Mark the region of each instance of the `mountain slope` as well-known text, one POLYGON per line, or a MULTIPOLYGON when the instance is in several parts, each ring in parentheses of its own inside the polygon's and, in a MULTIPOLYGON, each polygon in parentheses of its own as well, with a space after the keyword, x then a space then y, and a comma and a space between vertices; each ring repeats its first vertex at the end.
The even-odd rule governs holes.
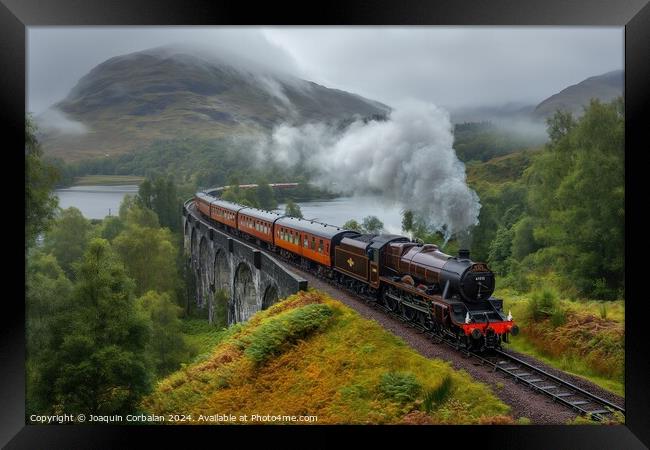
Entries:
POLYGON ((534 118, 545 118, 551 116, 555 111, 559 109, 572 112, 576 116, 582 115, 583 107, 587 106, 591 98, 596 98, 604 102, 608 102, 623 94, 624 90, 624 73, 621 69, 600 75, 588 78, 577 84, 567 87, 558 93, 551 96, 538 104, 533 112, 534 118))
POLYGON ((36 118, 42 131, 41 141, 47 154, 71 160, 94 156, 114 155, 138 150, 155 140, 185 137, 210 139, 227 135, 266 131, 283 122, 298 124, 314 121, 336 122, 358 116, 384 115, 390 110, 386 105, 346 92, 328 88, 287 75, 231 61, 171 47, 163 47, 112 58, 97 66, 81 79, 64 100, 54 105, 48 112, 36 118))

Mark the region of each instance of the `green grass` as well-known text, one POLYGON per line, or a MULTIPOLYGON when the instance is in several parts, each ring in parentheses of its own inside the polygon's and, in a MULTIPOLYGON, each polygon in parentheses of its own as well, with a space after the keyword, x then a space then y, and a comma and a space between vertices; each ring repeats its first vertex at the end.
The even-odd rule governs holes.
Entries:
POLYGON ((624 396, 624 301, 569 300, 551 289, 542 289, 527 293, 520 293, 511 289, 499 289, 497 296, 504 299, 504 311, 512 311, 513 319, 520 325, 521 333, 517 336, 511 338, 511 343, 506 346, 517 351, 534 357, 553 367, 586 379, 618 395, 624 396))
POLYGON ((193 359, 193 363, 208 357, 213 348, 229 336, 236 331, 237 327, 233 327, 229 329, 224 328, 220 328, 208 323, 206 319, 200 318, 184 318, 182 321, 182 332, 186 340, 192 349, 193 359))
POLYGON ((449 363, 424 357, 373 321, 362 318, 358 313, 320 292, 311 290, 296 294, 255 315, 245 323, 230 328, 222 336, 193 321, 186 322, 186 334, 204 337, 202 343, 218 342, 201 361, 188 365, 157 383, 155 391, 142 401, 142 408, 149 413, 163 414, 181 411, 191 415, 232 414, 238 417, 243 414, 316 415, 318 424, 371 424, 394 423, 427 424, 469 424, 516 423, 508 414, 510 408, 496 397, 491 388, 472 379, 465 371, 455 371, 449 363), (423 406, 428 394, 430 400, 429 411, 423 406))
POLYGON ((424 399, 423 404, 425 411, 430 412, 444 403, 448 398, 452 388, 452 381, 450 377, 445 377, 440 385, 437 387, 428 391, 425 395, 424 399))
POLYGON ((75 179, 73 185, 76 186, 81 186, 96 185, 100 186, 119 185, 138 185, 143 182, 145 178, 140 176, 122 175, 87 175, 75 179))
POLYGON ((388 372, 381 376, 379 385, 379 389, 385 397, 395 400, 398 402, 405 402, 414 401, 417 397, 421 390, 421 387, 412 373, 388 372))

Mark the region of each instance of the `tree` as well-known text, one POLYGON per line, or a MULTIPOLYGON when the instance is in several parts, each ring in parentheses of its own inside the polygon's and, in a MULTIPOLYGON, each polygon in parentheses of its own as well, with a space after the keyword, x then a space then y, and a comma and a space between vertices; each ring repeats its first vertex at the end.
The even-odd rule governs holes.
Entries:
POLYGON ((295 203, 291 200, 289 200, 286 205, 285 210, 285 215, 292 217, 299 218, 303 218, 303 214, 302 213, 299 205, 295 203))
POLYGON ((407 233, 410 232, 414 231, 414 225, 415 227, 414 218, 414 213, 410 210, 404 210, 402 214, 402 230, 407 233))
POLYGON ((492 269, 500 275, 505 275, 507 271, 507 261, 510 257, 511 253, 513 233, 512 230, 502 225, 498 229, 494 240, 490 243, 488 260, 492 269))
POLYGON ((114 239, 113 244, 116 251, 125 265, 127 272, 136 282, 135 295, 141 295, 150 290, 156 290, 160 292, 173 292, 179 282, 175 261, 177 251, 172 243, 172 235, 168 229, 143 227, 138 224, 129 224, 126 229, 114 239))
POLYGON ((152 183, 150 179, 146 178, 139 186, 138 193, 136 197, 139 203, 143 206, 147 208, 152 209, 152 201, 154 196, 152 183))
POLYGON ((136 199, 136 203, 145 208, 153 210, 157 216, 161 226, 170 228, 173 231, 178 231, 180 227, 180 204, 175 183, 171 177, 158 176, 152 179, 148 178, 141 183, 136 199))
POLYGON ((124 230, 125 226, 124 222, 118 217, 112 216, 108 216, 103 219, 102 223, 100 236, 105 239, 112 241, 116 237, 124 230))
POLYGON ((625 218, 624 155, 624 123, 622 98, 606 104, 593 99, 582 117, 575 122, 568 116, 561 113, 556 114, 550 123, 549 132, 552 139, 545 151, 537 157, 526 172, 526 180, 528 191, 528 210, 533 221, 533 237, 542 248, 538 252, 559 257, 553 260, 554 268, 559 271, 584 295, 597 295, 601 298, 612 298, 624 289, 624 222, 625 218))
POLYGON ((167 293, 159 293, 155 291, 149 291, 137 300, 138 307, 150 318, 152 325, 152 331, 151 338, 147 347, 147 351, 158 376, 163 376, 179 368, 181 362, 189 360, 190 349, 185 341, 181 331, 182 323, 178 316, 183 312, 181 308, 173 303, 167 293))
POLYGON ((552 144, 556 144, 563 138, 568 135, 575 126, 576 122, 571 112, 559 110, 558 109, 554 114, 546 120, 547 126, 547 132, 552 144))
POLYGON ((384 224, 375 216, 368 216, 363 219, 362 223, 362 227, 366 233, 373 234, 380 234, 383 230, 384 224))
POLYGON ((350 220, 349 220, 343 224, 343 228, 347 230, 356 231, 360 233, 363 233, 364 231, 361 226, 356 220, 352 219, 350 220))
POLYGON ((269 184, 263 181, 260 181, 256 189, 256 197, 257 203, 261 209, 270 210, 274 210, 277 206, 277 202, 273 191, 269 184))
POLYGON ((119 214, 120 220, 125 224, 133 224, 149 228, 159 228, 159 223, 158 218, 155 212, 148 208, 140 205, 136 198, 129 195, 126 195, 120 205, 119 214))
POLYGON ((359 224, 356 220, 352 219, 347 221, 343 226, 343 228, 361 233, 374 234, 378 234, 382 232, 384 224, 375 216, 368 216, 363 219, 362 224, 359 224))
POLYGON ((41 383, 37 387, 37 392, 43 404, 50 405, 50 413, 123 414, 134 411, 141 396, 150 390, 151 382, 145 356, 145 348, 149 339, 150 325, 148 320, 136 310, 133 292, 133 281, 127 277, 123 266, 112 250, 107 240, 97 238, 90 241, 77 272, 77 282, 67 309, 57 318, 53 338, 47 349, 47 358, 42 358, 39 367, 41 383))
POLYGON ((538 247, 534 237, 534 222, 529 216, 525 216, 511 227, 513 232, 512 239, 512 246, 511 253, 513 258, 520 261, 528 255, 536 251, 538 247))
POLYGON ((28 414, 36 414, 49 409, 48 396, 43 394, 52 381, 42 378, 41 368, 44 360, 51 358, 49 351, 55 344, 58 318, 69 309, 73 287, 53 255, 33 251, 27 262, 26 273, 25 321, 26 343, 26 406, 28 414))
POLYGON ((33 245, 39 235, 46 231, 54 220, 58 203, 58 199, 52 191, 58 179, 58 174, 55 168, 42 160, 42 151, 36 137, 36 126, 29 114, 26 118, 25 139, 25 219, 26 247, 33 245))
POLYGON ((87 243, 90 237, 91 225, 89 221, 83 217, 82 213, 77 208, 71 207, 62 211, 59 217, 46 235, 44 245, 45 250, 52 253, 56 258, 65 272, 70 276, 74 273, 73 264, 82 258, 87 243))

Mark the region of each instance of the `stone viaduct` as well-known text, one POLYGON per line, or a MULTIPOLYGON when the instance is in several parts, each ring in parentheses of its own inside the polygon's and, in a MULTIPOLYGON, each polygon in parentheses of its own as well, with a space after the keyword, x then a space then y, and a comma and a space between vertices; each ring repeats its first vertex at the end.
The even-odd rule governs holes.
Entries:
POLYGON ((208 320, 212 323, 215 311, 215 293, 223 289, 228 295, 227 320, 228 324, 245 321, 255 313, 268 307, 282 298, 307 288, 307 281, 289 271, 272 256, 217 229, 203 218, 195 207, 193 201, 189 200, 183 206, 184 249, 196 282, 196 300, 198 308, 207 308, 208 320))

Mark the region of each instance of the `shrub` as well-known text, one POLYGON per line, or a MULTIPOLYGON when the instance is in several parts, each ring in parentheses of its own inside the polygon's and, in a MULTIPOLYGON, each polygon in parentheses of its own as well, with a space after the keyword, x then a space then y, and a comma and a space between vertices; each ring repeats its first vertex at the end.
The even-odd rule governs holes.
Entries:
POLYGON ((605 300, 612 300, 616 299, 618 293, 616 289, 609 288, 606 281, 603 277, 593 282, 593 286, 591 294, 593 298, 605 300))
POLYGON ((246 347, 245 354, 257 364, 261 364, 272 356, 280 354, 290 345, 318 330, 324 328, 333 314, 332 308, 324 304, 310 304, 273 318, 257 327, 250 336, 243 339, 246 347))
POLYGON ((553 310, 553 311, 550 317, 551 323, 553 327, 558 327, 566 323, 567 318, 566 315, 566 311, 562 308, 558 306, 553 310))
POLYGON ((414 401, 421 390, 421 387, 412 373, 387 372, 382 375, 379 385, 380 392, 386 397, 394 400, 398 402, 403 403, 414 401))
POLYGON ((600 306, 600 316, 602 319, 606 319, 607 317, 607 306, 605 303, 601 303, 600 306))
POLYGON ((527 311, 528 317, 535 321, 538 321, 552 316, 558 308, 558 303, 556 295, 554 292, 548 289, 543 289, 541 292, 539 291, 534 292, 529 301, 527 311))
POLYGON ((438 406, 444 402, 448 397, 451 391, 452 386, 452 382, 451 377, 447 375, 439 386, 430 390, 425 394, 423 403, 423 407, 427 413, 433 412, 434 407, 438 406))

